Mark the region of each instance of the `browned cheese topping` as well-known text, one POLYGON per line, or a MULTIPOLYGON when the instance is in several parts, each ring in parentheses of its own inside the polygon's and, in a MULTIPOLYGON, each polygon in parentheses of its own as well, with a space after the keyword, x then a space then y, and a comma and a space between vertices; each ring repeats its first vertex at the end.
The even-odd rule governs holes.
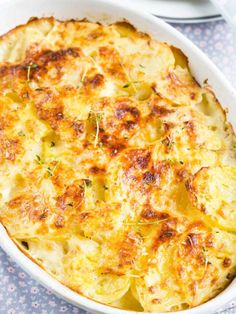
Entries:
POLYGON ((124 22, 110 25, 102 25, 85 21, 71 21, 61 22, 52 18, 32 19, 25 25, 16 28, 0 38, 0 219, 12 238, 25 253, 58 280, 75 291, 93 300, 119 308, 139 311, 166 312, 194 307, 214 297, 230 283, 236 272, 236 143, 233 131, 224 111, 207 84, 200 86, 191 75, 187 59, 179 49, 157 41, 124 22))

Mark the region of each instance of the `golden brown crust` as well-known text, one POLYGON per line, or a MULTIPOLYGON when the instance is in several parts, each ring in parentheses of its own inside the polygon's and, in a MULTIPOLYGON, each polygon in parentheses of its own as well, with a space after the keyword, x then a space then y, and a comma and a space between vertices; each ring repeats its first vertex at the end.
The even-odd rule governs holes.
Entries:
POLYGON ((12 238, 26 255, 61 282, 80 294, 102 303, 130 309, 143 309, 150 312, 179 310, 200 304, 213 297, 228 285, 235 274, 236 258, 235 254, 236 237, 227 231, 234 231, 236 194, 234 187, 236 178, 235 136, 223 110, 209 86, 199 86, 189 71, 187 59, 179 49, 156 41, 149 36, 138 31, 125 21, 106 26, 100 24, 74 20, 62 22, 52 18, 34 19, 0 37, 0 140, 1 204, 0 219, 12 238), (216 191, 218 187, 225 191, 222 195, 216 191))

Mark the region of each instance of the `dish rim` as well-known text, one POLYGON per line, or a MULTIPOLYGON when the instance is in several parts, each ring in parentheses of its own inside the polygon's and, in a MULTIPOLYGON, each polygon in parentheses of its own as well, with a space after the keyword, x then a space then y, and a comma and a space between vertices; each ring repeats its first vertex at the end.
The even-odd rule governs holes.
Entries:
MULTIPOLYGON (((191 51, 190 62, 190 68, 192 64, 192 73, 197 79, 201 81, 205 74, 198 75, 200 71, 192 60, 195 56, 196 59, 201 61, 201 65, 206 66, 210 76, 209 83, 214 89, 221 103, 226 104, 231 100, 232 104, 232 118, 236 112, 236 92, 224 76, 202 51, 175 29, 161 20, 155 17, 150 14, 133 7, 118 3, 114 0, 62 0, 58 1, 54 0, 38 0, 34 3, 36 7, 46 2, 54 3, 59 2, 64 4, 70 2, 72 4, 76 2, 88 7, 88 5, 98 5, 105 10, 107 6, 108 11, 114 11, 113 16, 108 18, 113 18, 118 21, 121 18, 116 18, 117 12, 124 14, 123 19, 126 19, 140 30, 149 33, 152 37, 155 29, 164 30, 171 43, 179 47, 188 57, 191 51), (141 20, 144 24, 137 26, 136 24, 141 20), (153 28, 153 30, 148 32, 147 27, 153 28)), ((29 258, 22 252, 17 247, 8 234, 4 226, 0 223, 0 232, 1 240, 0 245, 6 253, 28 273, 45 287, 52 291, 58 296, 75 305, 87 310, 93 311, 95 313, 118 314, 128 314, 141 313, 133 311, 119 309, 96 302, 73 291, 55 279, 29 258)), ((214 298, 196 307, 183 311, 171 312, 182 314, 197 314, 212 313, 219 308, 231 300, 236 292, 236 278, 230 285, 214 298)), ((12 6, 12 4, 19 5, 28 0, 3 0, 1 4, 4 12, 4 6, 6 11, 8 6, 12 6)), ((97 16, 97 21, 102 20, 97 16)), ((148 312, 141 312, 144 314, 148 314, 148 312)), ((205 69, 200 70, 205 73, 205 69)), ((90 16, 85 16, 90 19, 90 16)))

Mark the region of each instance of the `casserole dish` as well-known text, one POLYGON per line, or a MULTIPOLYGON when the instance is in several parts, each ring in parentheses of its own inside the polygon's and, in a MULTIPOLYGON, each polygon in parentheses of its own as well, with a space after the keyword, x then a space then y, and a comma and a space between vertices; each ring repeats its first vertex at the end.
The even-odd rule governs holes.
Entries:
MULTIPOLYGON (((61 1, 57 2, 53 1, 39 1, 36 5, 28 4, 23 1, 17 1, 13 3, 7 1, 3 3, 3 10, 1 11, 3 24, 0 29, 2 33, 15 26, 24 22, 32 16, 52 15, 60 19, 76 18, 81 19, 85 17, 90 20, 98 21, 104 23, 110 23, 124 19, 128 20, 141 31, 149 33, 154 37, 179 47, 189 56, 193 75, 201 83, 207 78, 209 78, 209 82, 217 92, 217 96, 224 105, 232 104, 231 112, 233 118, 233 110, 235 102, 235 93, 215 67, 193 46, 180 35, 162 22, 156 20, 148 15, 119 6, 113 2, 97 1, 91 1, 88 3, 84 1, 75 1, 67 2, 61 1), (6 24, 3 17, 8 12, 17 12, 16 16, 12 16, 6 24), (203 66, 199 73, 199 65, 203 66)), ((67 300, 86 309, 99 313, 120 313, 121 311, 94 302, 83 297, 77 295, 54 280, 26 258, 14 245, 9 238, 3 228, 1 228, 2 236, 2 247, 30 273, 42 283, 67 300)), ((210 311, 214 311, 217 307, 231 298, 234 289, 235 283, 234 283, 220 295, 213 300, 203 305, 188 311, 190 313, 205 313, 210 311)), ((124 311, 124 313, 129 313, 129 311, 124 311)))

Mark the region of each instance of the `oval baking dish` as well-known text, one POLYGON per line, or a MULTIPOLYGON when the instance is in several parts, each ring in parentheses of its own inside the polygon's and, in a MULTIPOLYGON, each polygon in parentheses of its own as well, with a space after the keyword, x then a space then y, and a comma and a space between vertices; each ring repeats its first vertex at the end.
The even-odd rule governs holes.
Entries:
MULTIPOLYGON (((37 2, 29 2, 26 0, 5 0, 1 2, 0 21, 0 34, 3 34, 17 25, 27 22, 30 18, 35 17, 52 16, 61 20, 76 19, 80 20, 85 18, 90 21, 108 24, 124 20, 128 21, 139 30, 150 35, 159 41, 166 42, 181 49, 188 56, 192 74, 200 84, 207 80, 214 90, 223 107, 229 110, 228 118, 234 127, 236 126, 235 115, 236 117, 236 93, 221 73, 202 52, 183 36, 174 29, 162 21, 146 13, 118 4, 117 1, 105 0, 37 0, 37 2)), ((11 239, 3 225, 0 225, 0 230, 1 238, 0 245, 21 267, 44 286, 52 290, 55 294, 71 303, 94 313, 120 313, 129 314, 135 312, 118 309, 93 301, 74 292, 57 281, 48 274, 21 252, 11 239)), ((214 313, 221 306, 229 301, 234 297, 236 290, 236 281, 234 280, 224 291, 211 300, 201 305, 191 309, 177 312, 186 314, 195 313, 214 313)))

